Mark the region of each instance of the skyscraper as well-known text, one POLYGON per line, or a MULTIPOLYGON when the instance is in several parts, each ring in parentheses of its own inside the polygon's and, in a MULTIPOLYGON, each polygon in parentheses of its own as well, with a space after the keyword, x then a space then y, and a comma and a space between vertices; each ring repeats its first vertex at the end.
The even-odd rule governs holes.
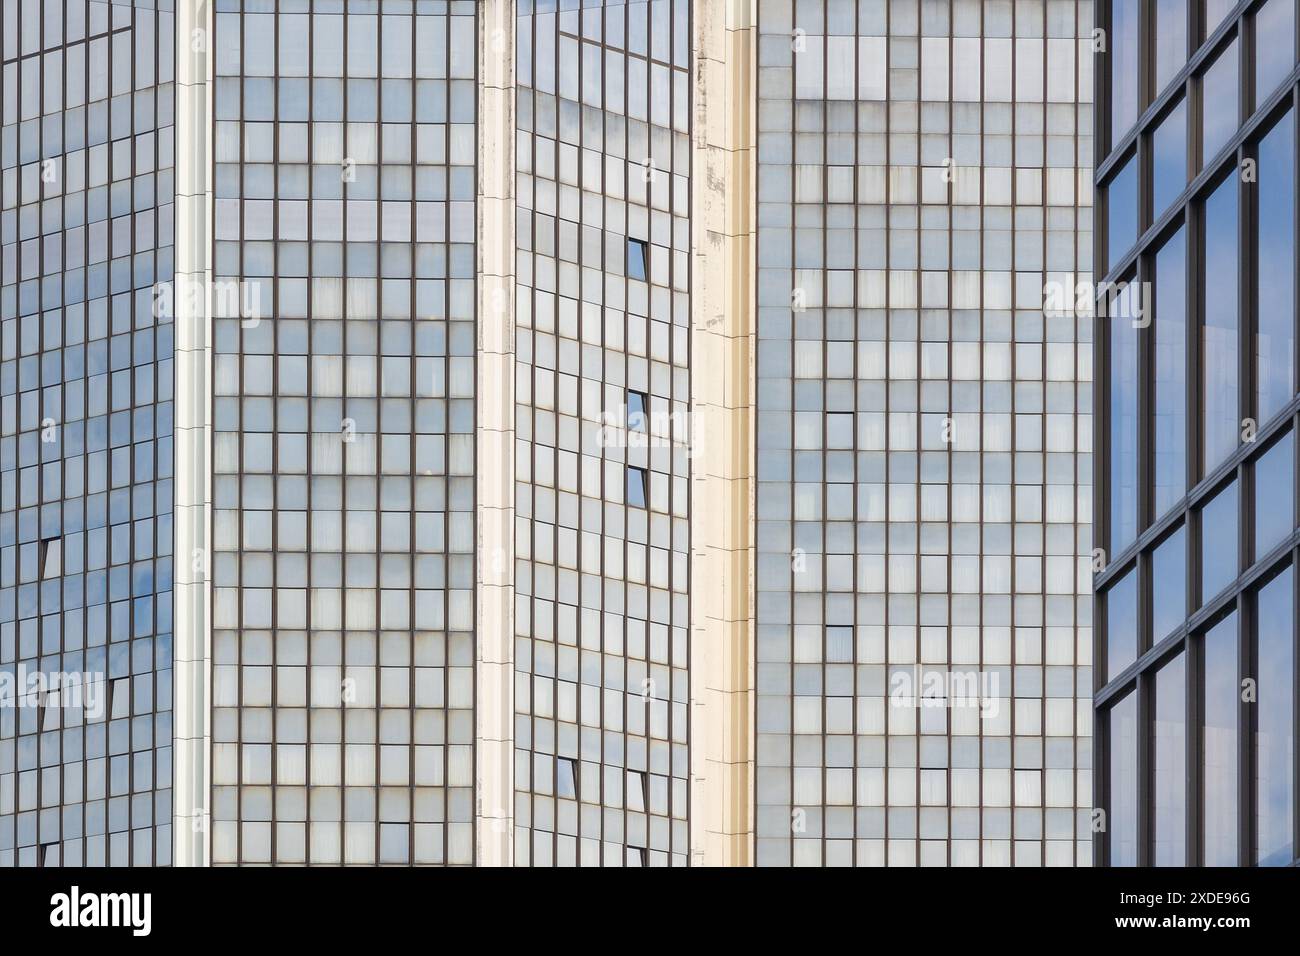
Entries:
POLYGON ((1052 283, 1072 285, 1089 270, 1090 3, 826 3, 769 2, 758 5, 758 314, 756 651, 758 674, 757 863, 805 865, 1070 865, 1087 861, 1090 772, 1086 578, 1078 557, 1089 553, 1088 321, 1043 301, 1052 283))
POLYGON ((175 171, 173 17, 168 5, 68 1, 4 3, 2 88, 0 316, 4 326, 0 378, 0 665, 6 678, 0 715, 0 864, 21 866, 167 864, 172 861, 173 677, 174 338, 172 324, 155 316, 155 286, 173 281, 175 171), (61 687, 36 675, 66 675, 61 687))
POLYGON ((1097 364, 1104 384, 1098 395, 1097 597, 1098 829, 1094 857, 1102 865, 1289 865, 1296 859, 1295 423, 1296 403, 1296 14, 1294 1, 1176 3, 1112 0, 1102 12, 1100 41, 1105 51, 1098 122, 1097 364))
POLYGON ((1093 4, 1074 0, 718 0, 66 0, 5 4, 1 82, 0 673, 22 688, 0 707, 0 864, 241 865, 1086 865, 1091 862, 1091 305, 1076 302, 1091 270, 1093 4))

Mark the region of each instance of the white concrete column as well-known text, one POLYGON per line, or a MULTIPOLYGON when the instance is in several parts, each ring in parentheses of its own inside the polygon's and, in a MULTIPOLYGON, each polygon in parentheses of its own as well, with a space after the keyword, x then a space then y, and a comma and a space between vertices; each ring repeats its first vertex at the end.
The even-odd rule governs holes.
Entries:
POLYGON ((476 638, 476 864, 482 866, 513 865, 514 737, 513 708, 514 661, 515 313, 515 0, 482 0, 479 6, 479 60, 477 213, 478 313, 476 400, 477 577, 476 638))
POLYGON ((175 224, 175 273, 172 298, 175 330, 174 626, 173 862, 179 866, 206 866, 210 861, 211 629, 210 596, 211 461, 211 330, 210 326, 212 181, 211 174, 211 45, 213 21, 211 0, 180 0, 176 3, 175 224))
POLYGON ((755 70, 756 12, 751 0, 719 0, 694 5, 694 95, 692 205, 691 375, 692 419, 690 832, 692 865, 747 866, 753 862, 754 806, 754 446, 755 244, 755 70))

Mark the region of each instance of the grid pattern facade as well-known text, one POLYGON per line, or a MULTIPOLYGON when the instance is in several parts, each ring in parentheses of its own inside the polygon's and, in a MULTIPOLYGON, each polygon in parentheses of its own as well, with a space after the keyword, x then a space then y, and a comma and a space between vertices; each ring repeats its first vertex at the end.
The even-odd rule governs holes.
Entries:
POLYGON ((1096 701, 1098 712, 1097 804, 1103 811, 1095 860, 1106 865, 1290 865, 1296 860, 1296 547, 1296 305, 1297 13, 1294 0, 1180 2, 1115 0, 1098 6, 1110 45, 1099 65, 1097 279, 1098 456, 1096 701))
POLYGON ((214 319, 212 858, 213 864, 469 864, 473 862, 474 600, 475 3, 423 0, 218 0, 215 13, 214 282, 218 290, 236 281, 241 309, 214 319))
POLYGON ((1045 293, 1091 272, 1091 2, 764 0, 758 6, 758 177, 756 855, 758 865, 1087 865, 1091 790, 1089 592, 1091 429, 1091 318, 1046 306, 1045 293))
POLYGON ((520 0, 517 9, 517 293, 515 865, 683 865, 687 862, 689 489, 690 5, 686 0, 609 2, 520 0))
POLYGON ((171 281, 173 168, 171 2, 5 2, 0 27, 3 66, 0 75, 0 626, 0 848, 0 866, 165 865, 171 862, 171 378, 172 330, 166 315, 156 317, 154 284, 171 281), (64 674, 87 679, 82 691, 50 693, 64 674))

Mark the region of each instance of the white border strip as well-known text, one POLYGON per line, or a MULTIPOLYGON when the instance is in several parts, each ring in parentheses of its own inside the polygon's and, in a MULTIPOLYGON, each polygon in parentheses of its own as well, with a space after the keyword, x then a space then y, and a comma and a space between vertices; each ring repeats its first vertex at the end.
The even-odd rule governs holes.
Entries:
POLYGON ((210 166, 212 126, 211 66, 212 8, 209 0, 180 0, 176 5, 175 223, 174 334, 175 409, 174 540, 174 698, 173 863, 178 866, 208 866, 210 859, 210 709, 211 637, 209 536, 211 516, 211 330, 209 322, 212 185, 210 166), (203 289, 203 295, 181 294, 188 289, 203 289))
POLYGON ((476 767, 476 864, 484 867, 513 865, 514 747, 513 694, 514 679, 515 309, 515 15, 515 0, 482 0, 479 7, 479 62, 477 217, 478 307, 476 405, 476 492, 477 496, 475 761, 476 767))

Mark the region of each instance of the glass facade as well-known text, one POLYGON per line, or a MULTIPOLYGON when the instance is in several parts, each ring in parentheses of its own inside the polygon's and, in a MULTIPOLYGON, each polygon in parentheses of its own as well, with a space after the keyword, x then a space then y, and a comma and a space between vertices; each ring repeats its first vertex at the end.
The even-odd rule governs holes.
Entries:
POLYGON ((689 436, 691 5, 687 0, 619 0, 602 4, 571 0, 520 0, 517 9, 517 268, 515 865, 685 865, 687 861, 690 476, 689 436))
POLYGON ((0 458, 0 678, 0 866, 165 865, 171 862, 172 329, 164 291, 172 279, 173 107, 173 19, 170 2, 5 2, 0 27, 3 67, 0 73, 0 458))
MULTIPOLYGON (((758 7, 757 683, 756 858, 759 865, 1083 865, 1089 863, 1091 619, 1085 556, 1090 552, 1091 314, 1075 315, 1076 280, 1091 273, 1092 4, 1088 2, 769 2, 758 7)), ((1137 48, 1127 45, 1121 59, 1136 62, 1137 48)))
POLYGON ((1095 58, 1092 0, 762 0, 719 31, 711 4, 658 0, 5 0, 0 33, 0 865, 315 865, 686 866, 725 844, 759 865, 1089 866, 1094 786, 1112 815, 1098 861, 1290 860, 1294 852, 1294 618, 1296 126, 1290 106, 1297 23, 1293 0, 1247 5, 1121 0, 1096 5, 1113 43, 1095 58), (692 550, 727 541, 727 593, 706 615, 691 603, 692 550), (728 94, 709 93, 698 42, 727 33, 728 94), (701 465, 703 409, 728 413, 727 455, 701 465), (696 666, 727 654, 727 707, 708 709, 696 666), (1156 293, 1111 295, 1097 318, 1079 279, 1100 277, 1156 293), (496 418, 487 356, 508 355, 514 377, 496 418), (737 183, 694 173, 709 146, 724 143, 737 183), (1088 564, 1095 545, 1112 557, 1099 576, 1095 642, 1088 564), (1093 780, 1093 692, 1110 736, 1093 780), (514 622, 482 626, 487 580, 514 622), (500 281, 514 284, 514 313, 483 314, 500 281), (1259 674, 1257 706, 1234 705, 1237 679, 1259 674), (1207 782, 1207 765, 1250 776, 1249 787, 1207 782), (1162 793, 1160 826, 1152 823, 1150 780, 1184 781, 1162 793), (1091 429, 1093 365, 1105 381, 1091 429), (729 806, 698 811, 710 786, 729 806), (1107 151, 1093 179, 1094 126, 1107 151), (511 477, 484 482, 502 456, 511 477), (515 139, 489 163, 496 135, 515 139))
POLYGON ((338 0, 217 0, 214 41, 214 285, 238 288, 241 310, 213 317, 212 860, 213 864, 469 864, 473 862, 475 201, 476 19, 474 2, 342 2, 338 0))
POLYGON ((1101 822, 1093 852, 1102 865, 1289 865, 1295 861, 1296 513, 1296 108, 1297 17, 1294 1, 1154 3, 1154 16, 1132 20, 1133 2, 1101 4, 1101 24, 1113 37, 1098 84, 1103 93, 1096 178, 1106 222, 1098 224, 1096 367, 1104 372, 1097 398, 1098 502, 1096 590, 1101 631, 1095 643, 1101 822), (1112 612, 1120 589, 1133 590, 1122 617, 1112 612))

